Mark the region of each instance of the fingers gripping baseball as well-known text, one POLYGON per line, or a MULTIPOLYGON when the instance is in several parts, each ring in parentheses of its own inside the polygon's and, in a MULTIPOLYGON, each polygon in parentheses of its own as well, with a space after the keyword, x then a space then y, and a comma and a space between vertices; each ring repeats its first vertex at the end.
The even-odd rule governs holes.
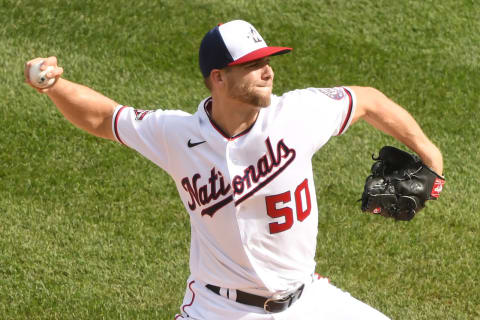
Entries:
POLYGON ((43 93, 49 90, 57 81, 63 73, 63 68, 58 66, 56 57, 49 57, 47 58, 36 58, 29 61, 25 64, 24 73, 25 78, 25 82, 40 92, 43 93))

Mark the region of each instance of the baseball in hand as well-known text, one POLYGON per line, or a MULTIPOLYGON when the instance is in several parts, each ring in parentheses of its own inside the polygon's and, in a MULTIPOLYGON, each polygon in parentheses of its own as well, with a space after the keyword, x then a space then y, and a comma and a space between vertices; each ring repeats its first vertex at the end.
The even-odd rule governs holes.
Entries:
POLYGON ((55 68, 52 67, 54 66, 48 66, 43 72, 40 68, 44 61, 42 60, 30 66, 29 75, 30 82, 36 87, 39 88, 45 88, 49 87, 54 84, 55 80, 55 78, 47 78, 47 73, 55 68))

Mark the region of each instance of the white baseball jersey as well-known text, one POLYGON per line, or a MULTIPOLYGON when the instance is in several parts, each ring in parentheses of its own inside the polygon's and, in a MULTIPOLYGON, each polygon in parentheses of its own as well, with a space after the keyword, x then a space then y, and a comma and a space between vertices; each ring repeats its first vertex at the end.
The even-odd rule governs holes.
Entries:
POLYGON ((326 89, 311 88, 288 92, 280 96, 272 95, 271 106, 261 109, 256 121, 249 129, 234 137, 227 137, 209 117, 210 97, 200 103, 197 112, 192 115, 182 111, 157 110, 153 111, 137 110, 131 107, 121 106, 116 108, 113 119, 113 130, 118 141, 136 150, 169 173, 174 179, 181 199, 190 216, 191 230, 190 270, 192 278, 221 287, 238 289, 259 295, 268 296, 276 292, 294 288, 314 273, 318 214, 311 161, 312 155, 333 136, 340 135, 348 128, 355 110, 355 97, 353 91, 347 88, 332 88, 326 89))

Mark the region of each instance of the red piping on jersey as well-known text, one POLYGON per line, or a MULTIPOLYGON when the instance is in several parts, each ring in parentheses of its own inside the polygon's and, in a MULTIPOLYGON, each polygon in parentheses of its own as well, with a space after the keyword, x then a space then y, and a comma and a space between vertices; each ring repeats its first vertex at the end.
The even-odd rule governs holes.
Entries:
POLYGON ((330 279, 321 275, 317 273, 314 273, 314 274, 317 278, 317 280, 326 279, 327 279, 328 283, 330 283, 330 279))
POLYGON ((119 142, 125 145, 125 144, 121 139, 118 132, 118 121, 120 113, 126 108, 126 106, 122 106, 117 112, 115 117, 114 126, 114 133, 116 137, 119 142))
POLYGON ((188 316, 186 317, 190 317, 186 311, 185 310, 186 307, 188 307, 192 306, 195 298, 195 293, 192 288, 191 286, 195 283, 195 280, 194 280, 190 282, 188 286, 190 290, 191 291, 193 296, 192 295, 192 299, 190 303, 183 306, 182 308, 183 312, 188 316))
POLYGON ((341 135, 346 127, 347 124, 351 116, 353 107, 353 99, 351 93, 345 88, 343 88, 349 98, 349 109, 347 115, 341 128, 338 135, 341 135))
POLYGON ((240 133, 232 137, 228 136, 214 121, 210 116, 209 108, 210 110, 211 108, 212 98, 210 97, 205 101, 204 106, 205 113, 206 113, 210 122, 215 129, 225 138, 230 141, 232 141, 244 135, 249 132, 252 128, 254 126, 255 122, 248 128, 243 131, 240 133))

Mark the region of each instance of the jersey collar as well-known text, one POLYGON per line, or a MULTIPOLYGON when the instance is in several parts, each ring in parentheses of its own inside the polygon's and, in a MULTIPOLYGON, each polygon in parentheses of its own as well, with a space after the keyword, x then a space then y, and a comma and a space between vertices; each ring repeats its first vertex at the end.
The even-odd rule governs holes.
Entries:
POLYGON ((212 119, 211 115, 212 101, 212 97, 208 97, 200 103, 199 108, 200 113, 204 115, 208 120, 214 130, 222 137, 228 141, 232 141, 237 139, 247 134, 254 127, 262 113, 262 108, 260 111, 255 122, 251 126, 240 133, 232 137, 225 133, 216 122, 212 119))

